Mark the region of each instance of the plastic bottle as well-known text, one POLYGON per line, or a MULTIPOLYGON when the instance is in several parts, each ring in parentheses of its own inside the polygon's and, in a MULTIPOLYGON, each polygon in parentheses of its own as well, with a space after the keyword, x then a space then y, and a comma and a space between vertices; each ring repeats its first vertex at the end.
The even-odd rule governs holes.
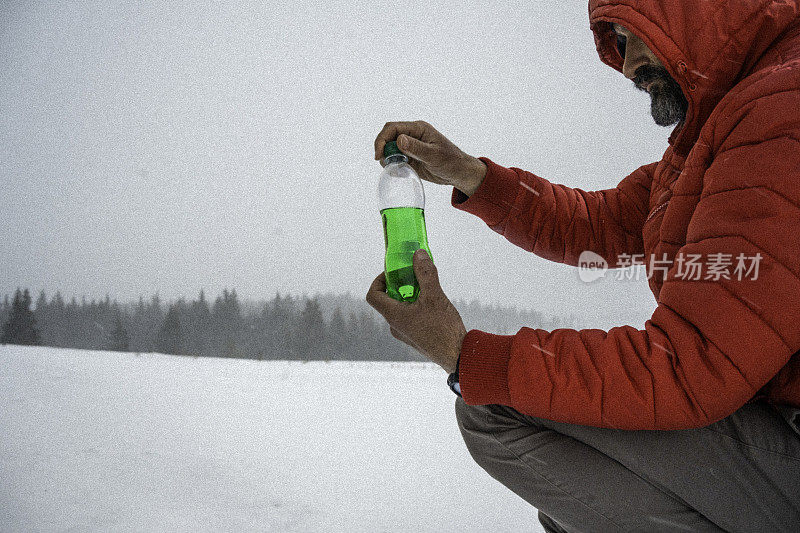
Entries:
POLYGON ((385 257, 385 270, 387 294, 398 301, 413 302, 418 298, 420 288, 413 270, 413 254, 418 249, 425 249, 433 261, 428 242, 424 214, 424 191, 422 181, 414 170, 408 163, 408 158, 399 149, 395 141, 391 141, 384 146, 384 168, 379 180, 378 189, 379 204, 383 227, 386 252, 385 257))

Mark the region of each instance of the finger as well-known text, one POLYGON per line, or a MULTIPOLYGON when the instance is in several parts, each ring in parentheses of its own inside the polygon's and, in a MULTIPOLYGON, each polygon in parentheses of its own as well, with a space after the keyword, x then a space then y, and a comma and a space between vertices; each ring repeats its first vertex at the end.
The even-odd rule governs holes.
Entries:
POLYGON ((422 138, 425 133, 425 128, 427 124, 420 121, 403 121, 401 122, 387 122, 382 129, 374 141, 375 159, 380 161, 383 157, 383 152, 385 144, 390 141, 395 140, 399 134, 406 134, 416 138, 422 138))
POLYGON ((367 303, 382 315, 388 322, 390 316, 394 317, 396 314, 396 306, 400 303, 390 297, 386 292, 386 287, 385 272, 381 272, 373 281, 367 292, 366 297, 367 303))
POLYGON ((409 165, 416 171, 420 178, 426 181, 436 184, 446 185, 450 185, 448 182, 430 173, 425 164, 413 158, 409 159, 409 165))
POLYGON ((438 153, 436 146, 405 134, 400 134, 397 138, 397 142, 398 146, 403 153, 426 164, 430 164, 434 162, 433 160, 438 153))
POLYGON ((413 268, 420 287, 420 299, 424 294, 426 298, 432 296, 437 295, 443 292, 440 285, 437 268, 425 249, 418 249, 413 256, 413 268))

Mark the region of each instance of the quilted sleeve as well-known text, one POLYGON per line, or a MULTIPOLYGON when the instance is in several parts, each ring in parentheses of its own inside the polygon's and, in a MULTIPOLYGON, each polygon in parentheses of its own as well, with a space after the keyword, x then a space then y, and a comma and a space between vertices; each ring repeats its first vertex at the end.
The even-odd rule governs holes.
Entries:
MULTIPOLYGON (((522 327, 515 335, 497 335, 470 330, 462 343, 460 379, 464 400, 470 404, 501 403, 533 416, 586 425, 627 429, 677 429, 705 426, 731 414, 756 394, 800 349, 800 149, 800 113, 777 113, 777 109, 797 108, 797 92, 785 92, 748 107, 716 151, 705 174, 699 202, 688 226, 687 240, 665 278, 656 310, 642 329, 621 326, 607 331, 562 329, 550 331, 522 327), (711 274, 704 268, 700 279, 681 271, 681 260, 699 254, 705 266, 723 258, 732 262, 728 279, 711 274), (740 256, 750 272, 734 273, 740 256)), ((516 205, 528 205, 517 198, 516 205)))
POLYGON ((517 168, 505 168, 486 158, 480 158, 487 166, 487 176, 470 198, 454 187, 450 203, 456 208, 477 215, 494 231, 502 235, 510 242, 543 258, 576 266, 580 255, 585 250, 593 251, 605 259, 611 268, 617 267, 619 254, 643 254, 642 226, 647 215, 650 187, 656 162, 639 168, 624 179, 615 188, 590 192, 551 183, 545 179, 517 168))

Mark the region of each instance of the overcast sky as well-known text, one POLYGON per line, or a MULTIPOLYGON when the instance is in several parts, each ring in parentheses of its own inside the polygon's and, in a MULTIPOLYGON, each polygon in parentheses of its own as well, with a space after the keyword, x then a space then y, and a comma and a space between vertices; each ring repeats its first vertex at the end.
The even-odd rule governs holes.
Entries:
MULTIPOLYGON (((649 113, 649 96, 598 59, 589 27, 587 2, 514 1, 510 2, 268 2, 247 0, 200 2, 102 0, 94 2, 0 1, 0 295, 20 286, 94 297, 107 293, 124 301, 159 291, 162 297, 193 296, 203 287, 212 297, 224 287, 236 287, 241 297, 259 299, 282 293, 348 292, 360 298, 383 267, 383 240, 375 190, 381 166, 373 160, 373 139, 386 121, 426 119, 468 153, 535 172, 552 181, 590 190, 612 187, 637 167, 661 158, 671 129, 655 126, 649 113)), ((450 207, 451 188, 426 183, 428 238, 448 296, 576 315, 583 324, 604 327, 624 323, 642 327, 655 305, 645 280, 581 283, 574 268, 550 263, 511 245, 477 218, 450 207)))

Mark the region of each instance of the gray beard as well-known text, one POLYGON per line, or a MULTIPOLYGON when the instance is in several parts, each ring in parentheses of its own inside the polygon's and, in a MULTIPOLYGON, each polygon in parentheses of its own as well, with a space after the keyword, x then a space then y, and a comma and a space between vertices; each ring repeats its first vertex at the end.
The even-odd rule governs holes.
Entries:
POLYGON ((637 69, 633 82, 641 90, 646 91, 642 86, 653 79, 653 84, 650 91, 651 103, 651 114, 657 125, 664 126, 671 126, 684 120, 688 109, 688 102, 684 96, 679 85, 664 68, 651 65, 645 65, 637 69))
POLYGON ((660 126, 670 126, 684 120, 688 109, 688 103, 677 84, 677 92, 672 88, 663 83, 659 83, 658 86, 651 87, 651 114, 655 122, 660 126))

